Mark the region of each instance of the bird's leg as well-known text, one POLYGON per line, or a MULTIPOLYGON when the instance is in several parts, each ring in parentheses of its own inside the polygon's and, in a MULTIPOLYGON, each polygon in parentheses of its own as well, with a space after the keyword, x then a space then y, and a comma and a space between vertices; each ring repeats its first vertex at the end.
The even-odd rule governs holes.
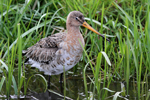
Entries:
POLYGON ((63 81, 63 73, 61 73, 60 80, 61 84, 63 81))
POLYGON ((48 81, 48 89, 50 89, 50 80, 51 76, 49 74, 48 81))
POLYGON ((61 91, 63 94, 63 89, 62 85, 63 81, 62 82, 63 78, 63 73, 61 73, 60 78, 60 82, 59 80, 60 84, 61 91))
POLYGON ((63 73, 61 73, 60 77, 60 81, 58 82, 62 83, 63 81, 63 73))

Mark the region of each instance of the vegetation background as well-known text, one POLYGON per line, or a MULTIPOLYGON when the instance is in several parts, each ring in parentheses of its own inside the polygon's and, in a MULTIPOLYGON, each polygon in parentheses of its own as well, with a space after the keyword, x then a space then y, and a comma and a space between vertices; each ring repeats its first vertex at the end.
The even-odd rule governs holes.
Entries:
MULTIPOLYGON (((115 99, 119 98, 130 99, 135 99, 148 100, 150 95, 150 87, 149 83, 150 69, 150 0, 0 0, 0 95, 9 98, 9 95, 26 95, 32 91, 40 92, 44 90, 43 86, 47 87, 46 76, 41 72, 36 69, 30 68, 30 66, 24 66, 25 57, 22 57, 21 51, 33 45, 40 40, 40 39, 63 30, 66 29, 66 18, 68 14, 72 11, 77 10, 83 13, 87 22, 94 28, 111 40, 111 42, 106 42, 106 41, 90 31, 82 27, 80 28, 83 35, 86 43, 84 53, 80 62, 72 69, 66 73, 66 77, 64 81, 67 82, 64 86, 65 86, 64 95, 68 96, 74 99, 107 99, 111 98, 115 99), (69 82, 69 76, 73 77, 78 76, 82 79, 83 86, 81 91, 81 87, 78 91, 73 90, 72 94, 66 89, 69 85, 74 83, 69 82), (112 90, 112 84, 117 82, 119 90, 112 90), (75 96, 75 92, 77 92, 75 96)), ((59 76, 53 76, 52 81, 55 85, 59 82, 59 76)), ((79 86, 75 87, 78 88, 79 86)))

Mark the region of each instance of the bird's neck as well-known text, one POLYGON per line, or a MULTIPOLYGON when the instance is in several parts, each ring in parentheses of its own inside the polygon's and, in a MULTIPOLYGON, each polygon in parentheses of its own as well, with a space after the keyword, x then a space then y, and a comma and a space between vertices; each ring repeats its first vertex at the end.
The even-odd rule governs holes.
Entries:
POLYGON ((71 44, 69 43, 73 44, 71 43, 79 45, 79 47, 81 42, 83 46, 85 45, 83 37, 81 33, 80 32, 79 25, 78 27, 69 25, 67 25, 67 32, 66 41, 70 42, 67 44, 71 44))
POLYGON ((71 38, 80 37, 81 35, 79 28, 79 26, 75 26, 69 25, 67 23, 67 36, 70 36, 71 38))

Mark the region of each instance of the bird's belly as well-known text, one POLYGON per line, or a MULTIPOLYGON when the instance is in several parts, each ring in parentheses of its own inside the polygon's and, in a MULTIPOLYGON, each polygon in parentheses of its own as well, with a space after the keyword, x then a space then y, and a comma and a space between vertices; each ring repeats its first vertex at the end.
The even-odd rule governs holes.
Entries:
POLYGON ((50 63, 48 64, 39 64, 39 67, 35 66, 32 67, 36 67, 40 69, 40 71, 45 71, 43 72, 47 75, 57 75, 63 73, 63 72, 68 70, 75 66, 79 61, 82 55, 82 52, 76 53, 73 55, 74 54, 70 54, 70 52, 64 51, 59 51, 64 54, 58 55, 60 54, 56 55, 55 59, 50 63))
POLYGON ((50 74, 54 75, 63 73, 63 72, 68 70, 75 66, 79 61, 82 55, 82 53, 74 54, 74 55, 67 52, 64 52, 64 54, 56 59, 54 63, 55 63, 56 67, 56 69, 54 70, 56 70, 54 74, 52 73, 50 74))

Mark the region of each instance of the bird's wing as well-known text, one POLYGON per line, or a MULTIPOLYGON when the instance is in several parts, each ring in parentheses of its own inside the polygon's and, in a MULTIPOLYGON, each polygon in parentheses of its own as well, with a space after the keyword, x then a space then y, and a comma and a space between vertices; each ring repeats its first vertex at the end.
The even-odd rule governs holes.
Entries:
POLYGON ((23 56, 24 55, 28 58, 41 63, 48 63, 54 60, 56 51, 60 48, 58 48, 59 42, 60 44, 63 40, 64 42, 65 36, 66 33, 58 33, 53 35, 52 35, 48 37, 42 39, 34 45, 30 47, 26 50, 23 50, 22 54, 23 52, 23 56))

